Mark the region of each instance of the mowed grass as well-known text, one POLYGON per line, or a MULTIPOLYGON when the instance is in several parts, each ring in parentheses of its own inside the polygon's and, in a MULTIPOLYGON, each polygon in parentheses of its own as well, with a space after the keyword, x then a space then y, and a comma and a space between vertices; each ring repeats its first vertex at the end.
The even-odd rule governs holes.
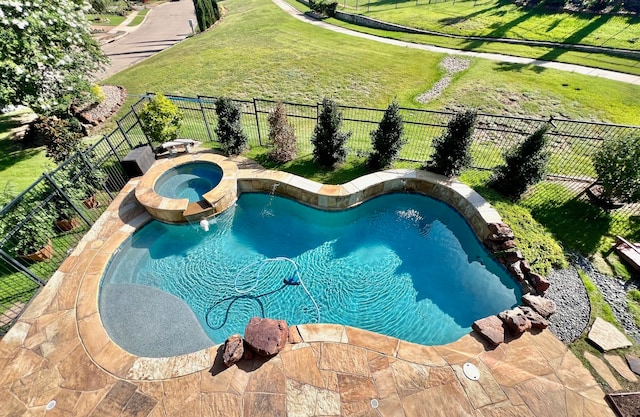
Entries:
POLYGON ((395 98, 404 106, 439 110, 466 107, 478 107, 483 112, 499 114, 506 113, 544 117, 555 116, 629 124, 637 124, 640 110, 640 86, 553 70, 474 59, 469 69, 456 76, 440 98, 425 105, 417 102, 415 97, 431 88, 442 75, 438 64, 445 55, 384 44, 336 33, 298 21, 267 0, 229 0, 224 3, 229 12, 219 26, 201 35, 194 37, 108 79, 103 83, 123 85, 131 95, 153 92, 192 96, 198 95, 225 96, 242 99, 258 98, 277 99, 314 104, 325 96, 335 98, 340 104, 384 108, 395 98))
POLYGON ((92 25, 99 26, 117 26, 121 24, 126 18, 126 16, 115 15, 105 14, 88 14, 87 18, 92 25))
MULTIPOLYGON (((603 69, 630 74, 640 75, 640 60, 623 55, 574 51, 566 48, 555 48, 505 43, 488 39, 477 41, 472 41, 439 35, 413 34, 380 30, 352 24, 335 19, 326 19, 325 21, 333 25, 347 28, 356 31, 392 39, 400 40, 409 42, 470 51, 492 53, 529 58, 534 58, 539 60, 559 62, 603 69)), ((286 0, 290 5, 303 12, 310 9, 296 0, 286 0)))
POLYGON ((342 9, 385 21, 421 29, 456 35, 542 41, 599 46, 621 49, 640 50, 640 17, 629 15, 602 15, 598 14, 557 12, 540 6, 532 7, 521 7, 510 1, 500 0, 481 1, 467 0, 453 2, 401 1, 393 0, 377 2, 369 2, 361 0, 345 0, 339 2, 342 9))
POLYGON ((50 160, 46 158, 44 147, 32 148, 23 148, 22 143, 17 139, 13 130, 22 125, 27 115, 27 111, 21 110, 14 112, 0 115, 0 192, 4 192, 15 196, 25 189, 41 176, 43 172, 51 169, 55 166, 50 160))
POLYGON ((141 24, 145 17, 148 13, 150 9, 144 9, 140 11, 137 14, 127 26, 136 26, 141 24))

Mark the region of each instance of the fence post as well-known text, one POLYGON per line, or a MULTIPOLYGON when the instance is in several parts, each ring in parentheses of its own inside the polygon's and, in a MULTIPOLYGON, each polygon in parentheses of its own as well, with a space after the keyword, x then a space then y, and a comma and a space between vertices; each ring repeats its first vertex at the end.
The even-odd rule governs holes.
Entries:
POLYGON ((144 135, 147 140, 148 144, 152 147, 152 150, 154 147, 152 142, 142 128, 142 124, 138 115, 133 106, 131 106, 132 111, 135 116, 137 120, 137 124, 139 124, 144 135))
MULTIPOLYGON (((113 145, 112 144, 109 140, 109 136, 105 135, 103 137, 106 142, 111 150, 113 154, 119 162, 123 162, 122 161, 113 145)), ((130 148, 132 148, 130 143, 129 142, 130 148)))
POLYGON ((43 287, 46 285, 46 281, 43 280, 37 276, 31 271, 18 262, 11 256, 5 252, 1 247, 0 250, 0 258, 3 258, 14 267, 40 286, 43 287))
POLYGON ((209 125, 204 108, 202 104, 201 96, 197 96, 198 101, 205 125, 209 139, 212 143, 213 139, 209 125))
MULTIPOLYGON (((86 166, 93 170, 97 169, 91 162, 84 152, 80 152, 80 155, 82 159, 86 166)), ((114 198, 113 194, 111 193, 104 182, 101 184, 103 189, 107 194, 112 201, 114 198)))
POLYGON ((255 117, 258 135, 259 142, 260 146, 262 146, 261 133, 259 119, 258 115, 258 111, 256 102, 256 98, 253 98, 253 102, 255 117))
POLYGON ((116 122, 118 127, 123 135, 124 138, 128 145, 129 145, 130 149, 133 149, 133 146, 125 130, 122 126, 121 124, 121 120, 117 120, 116 122))
POLYGON ((74 210, 90 228, 92 226, 91 222, 85 215, 75 204, 68 196, 58 185, 51 177, 49 173, 45 172, 43 175, 52 185, 55 189, 74 210))

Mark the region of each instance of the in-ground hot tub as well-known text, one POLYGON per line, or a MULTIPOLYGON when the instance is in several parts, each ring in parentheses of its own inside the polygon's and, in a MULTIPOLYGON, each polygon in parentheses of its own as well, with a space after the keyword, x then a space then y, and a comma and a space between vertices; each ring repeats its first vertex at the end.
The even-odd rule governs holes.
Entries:
POLYGON ((212 190, 220 183, 223 174, 220 166, 214 163, 203 161, 185 163, 169 169, 159 177, 154 186, 155 191, 161 196, 173 199, 178 199, 187 198, 191 203, 203 200, 206 193, 212 190))
POLYGON ((153 166, 142 178, 135 191, 136 198, 154 218, 164 222, 172 223, 196 222, 220 213, 233 205, 237 199, 237 165, 223 156, 212 154, 190 154, 174 158, 170 158, 157 161, 153 166))

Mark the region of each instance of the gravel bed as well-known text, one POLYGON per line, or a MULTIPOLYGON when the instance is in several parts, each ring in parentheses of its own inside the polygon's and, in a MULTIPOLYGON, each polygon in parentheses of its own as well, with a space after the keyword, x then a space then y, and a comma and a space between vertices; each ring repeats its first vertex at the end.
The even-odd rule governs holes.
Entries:
POLYGON ((640 330, 636 325, 631 314, 627 310, 627 291, 637 287, 632 281, 626 282, 618 278, 612 277, 599 273, 587 259, 578 255, 576 258, 576 264, 587 273, 592 282, 596 285, 611 308, 615 317, 620 323, 628 336, 630 336, 636 343, 640 343, 640 330))
POLYGON ((556 313, 549 318, 550 323, 549 328, 561 341, 567 344, 579 338, 589 324, 590 312, 590 305, 587 292, 577 272, 573 267, 568 269, 555 270, 547 277, 551 285, 545 294, 545 298, 549 298, 556 303, 558 308, 556 313))
POLYGON ((468 68, 470 64, 470 60, 468 59, 450 56, 446 56, 440 63, 440 67, 445 70, 445 75, 439 80, 436 83, 430 90, 418 96, 417 101, 424 104, 440 96, 444 90, 449 84, 451 81, 452 75, 468 68))

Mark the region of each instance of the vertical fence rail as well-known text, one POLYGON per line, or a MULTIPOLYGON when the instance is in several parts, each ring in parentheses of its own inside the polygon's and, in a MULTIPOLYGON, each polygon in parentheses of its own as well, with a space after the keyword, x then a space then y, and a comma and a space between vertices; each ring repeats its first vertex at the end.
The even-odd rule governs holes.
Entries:
MULTIPOLYGON (((129 179, 119 163, 131 150, 139 146, 150 145, 155 149, 159 144, 143 132, 138 114, 152 95, 147 94, 132 105, 130 110, 116 122, 118 127, 85 151, 74 155, 55 169, 42 176, 22 193, 0 210, 0 336, 6 333, 29 301, 48 280, 129 179)), ((640 133, 640 127, 557 119, 547 119, 478 114, 472 145, 472 166, 489 171, 502 163, 505 151, 520 143, 538 128, 547 125, 552 157, 549 166, 549 179, 545 187, 555 200, 584 199, 584 191, 594 183, 595 174, 592 159, 604 141, 616 137, 640 133)), ((431 158, 434 140, 444 133, 455 113, 407 108, 400 108, 407 140, 400 152, 400 159, 424 164, 431 158)), ((216 130, 215 96, 185 97, 168 95, 169 99, 179 107, 184 116, 180 136, 215 144, 218 140, 216 130)), ((372 150, 370 136, 382 117, 384 109, 340 106, 343 118, 343 130, 353 132, 346 146, 350 155, 365 156, 372 150)), ((242 108, 242 128, 252 146, 268 146, 269 116, 277 101, 255 98, 251 100, 232 100, 242 108)), ((283 102, 289 123, 294 129, 298 143, 298 156, 306 156, 313 152, 311 139, 323 105, 283 102)), ((616 232, 616 219, 640 216, 640 204, 629 204, 609 215, 613 218, 610 232, 616 232)))

